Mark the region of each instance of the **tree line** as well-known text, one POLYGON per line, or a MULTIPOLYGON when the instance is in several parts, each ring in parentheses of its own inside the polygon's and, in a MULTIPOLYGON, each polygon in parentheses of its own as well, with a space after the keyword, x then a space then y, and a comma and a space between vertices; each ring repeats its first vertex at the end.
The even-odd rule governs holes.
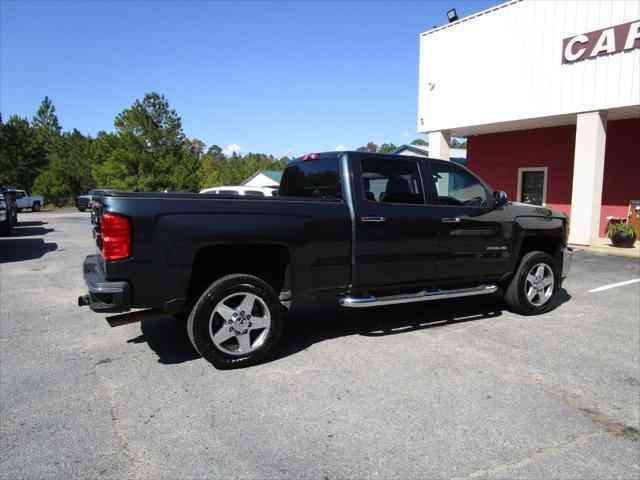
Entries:
MULTIPOLYGON (((365 145, 358 148, 357 151, 361 152, 380 153, 391 153, 399 147, 392 143, 384 143, 379 146, 371 141, 365 145)), ((451 138, 450 143, 450 148, 457 148, 466 149, 467 145, 467 141, 464 139, 451 138)), ((429 143, 422 139, 416 139, 410 142, 410 145, 425 147, 428 147, 429 143)))
MULTIPOLYGON (((5 123, 0 112, 0 184, 25 189, 44 196, 48 203, 60 205, 71 203, 76 196, 95 188, 135 191, 197 191, 208 187, 239 184, 259 170, 283 170, 290 158, 256 153, 226 155, 218 145, 207 146, 201 140, 188 138, 183 131, 181 119, 163 95, 153 92, 137 100, 114 118, 114 132, 99 131, 95 137, 83 134, 77 129, 62 131, 53 102, 46 96, 31 121, 12 114, 5 123)), ((370 142, 358 151, 388 153, 396 149, 396 145, 389 143, 380 145, 370 142)), ((429 146, 423 139, 415 139, 412 145, 429 146)))
POLYGON ((46 96, 31 121, 13 114, 5 123, 0 113, 0 184, 25 189, 44 196, 47 202, 59 205, 71 203, 76 196, 95 188, 105 188, 129 191, 194 191, 213 186, 239 184, 259 169, 282 170, 288 161, 288 157, 279 158, 259 153, 225 155, 218 145, 207 147, 201 140, 187 138, 183 131, 181 119, 164 96, 157 93, 149 93, 115 116, 113 132, 100 131, 95 137, 83 134, 77 129, 63 132, 58 120, 53 102, 46 96))

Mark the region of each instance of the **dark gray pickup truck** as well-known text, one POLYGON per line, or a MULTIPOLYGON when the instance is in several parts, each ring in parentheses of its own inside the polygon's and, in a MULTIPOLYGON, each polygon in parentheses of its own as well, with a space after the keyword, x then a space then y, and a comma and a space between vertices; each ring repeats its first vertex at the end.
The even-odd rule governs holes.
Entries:
POLYGON ((99 253, 87 257, 82 268, 89 293, 78 298, 79 305, 89 305, 94 312, 119 313, 145 309, 109 318, 111 325, 139 320, 162 311, 188 316, 187 329, 193 344, 200 354, 218 368, 233 368, 257 363, 272 351, 282 333, 285 311, 292 303, 325 296, 335 298, 343 307, 358 308, 504 292, 506 302, 514 310, 527 315, 543 313, 551 308, 563 278, 569 273, 571 254, 567 247, 568 221, 564 214, 547 208, 508 202, 504 193, 495 191, 470 171, 452 162, 411 157, 353 152, 311 154, 291 161, 284 170, 278 197, 249 197, 197 194, 133 193, 115 192, 93 199, 94 234, 99 253))

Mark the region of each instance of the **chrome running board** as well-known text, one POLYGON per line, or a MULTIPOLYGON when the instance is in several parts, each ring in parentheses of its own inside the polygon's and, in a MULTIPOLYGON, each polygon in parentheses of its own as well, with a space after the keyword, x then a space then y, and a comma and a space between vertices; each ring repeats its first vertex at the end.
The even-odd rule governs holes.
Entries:
POLYGON ((465 288, 446 290, 423 291, 413 294, 403 294, 381 297, 370 296, 366 297, 342 297, 339 304, 344 307, 355 308, 371 307, 435 300, 496 293, 497 285, 480 285, 482 286, 465 288))

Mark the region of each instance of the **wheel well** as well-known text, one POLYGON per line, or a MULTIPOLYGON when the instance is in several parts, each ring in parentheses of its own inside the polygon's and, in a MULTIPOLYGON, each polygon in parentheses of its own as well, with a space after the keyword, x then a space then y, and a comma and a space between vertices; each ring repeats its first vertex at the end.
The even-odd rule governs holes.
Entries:
POLYGON ((289 263, 289 253, 286 247, 278 245, 253 245, 213 246, 200 249, 194 258, 193 267, 190 279, 186 302, 186 307, 191 307, 197 300, 207 287, 216 280, 226 275, 240 273, 253 275, 268 283, 278 295, 285 284, 285 276, 286 268, 289 263))
POLYGON ((518 265, 524 255, 532 251, 540 251, 545 252, 552 256, 556 261, 557 264, 560 268, 562 264, 562 238, 538 236, 533 236, 524 238, 520 251, 518 262, 518 265))

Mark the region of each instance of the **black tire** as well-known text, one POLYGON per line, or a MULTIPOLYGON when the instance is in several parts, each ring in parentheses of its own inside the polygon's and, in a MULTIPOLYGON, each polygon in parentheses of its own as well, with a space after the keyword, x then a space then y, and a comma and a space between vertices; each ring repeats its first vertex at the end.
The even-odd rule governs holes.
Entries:
POLYGON ((560 277, 558 267, 554 259, 548 253, 537 251, 526 253, 521 260, 517 270, 511 281, 507 287, 504 298, 506 302, 512 310, 518 313, 526 315, 536 315, 544 313, 550 310, 554 305, 560 285, 560 277), (527 278, 535 266, 537 271, 542 264, 545 275, 542 282, 537 284, 543 289, 541 293, 537 294, 530 300, 527 296, 527 292, 535 293, 535 289, 527 278), (553 284, 546 287, 543 284, 547 278, 552 278, 553 284), (545 276, 548 272, 549 276, 545 276))
MULTIPOLYGON (((233 274, 221 278, 213 283, 201 296, 190 313, 187 325, 189 337, 195 349, 208 361, 219 369, 229 369, 247 367, 258 363, 270 354, 280 338, 283 327, 283 312, 277 294, 268 284, 256 277, 246 274, 233 274), (268 328, 254 330, 250 332, 245 331, 248 336, 251 347, 255 349, 246 354, 236 352, 231 354, 222 350, 225 346, 220 347, 214 343, 210 329, 219 333, 227 329, 224 319, 214 312, 224 299, 230 298, 232 303, 236 297, 242 299, 243 294, 259 297, 260 302, 255 302, 252 312, 242 312, 242 316, 251 314, 255 316, 254 311, 264 318, 269 317, 270 323, 268 328), (268 315, 263 311, 265 307, 268 311, 268 315), (250 337, 258 335, 254 340, 250 337), (254 347, 255 343, 260 346, 254 347)), ((229 343, 237 342, 241 350, 239 335, 235 333, 228 338, 229 343)), ((237 323, 228 329, 237 328, 237 323)))
POLYGON ((40 203, 38 202, 34 202, 31 209, 33 212, 37 212, 40 211, 41 207, 40 203))
POLYGON ((7 220, 1 224, 0 225, 0 236, 11 236, 13 233, 13 223, 11 219, 12 218, 7 218, 7 220))
POLYGON ((85 212, 86 210, 86 208, 82 208, 78 207, 78 210, 81 212, 85 212))
POLYGON ((17 212, 19 213, 22 212, 23 209, 21 208, 17 208, 17 212))

